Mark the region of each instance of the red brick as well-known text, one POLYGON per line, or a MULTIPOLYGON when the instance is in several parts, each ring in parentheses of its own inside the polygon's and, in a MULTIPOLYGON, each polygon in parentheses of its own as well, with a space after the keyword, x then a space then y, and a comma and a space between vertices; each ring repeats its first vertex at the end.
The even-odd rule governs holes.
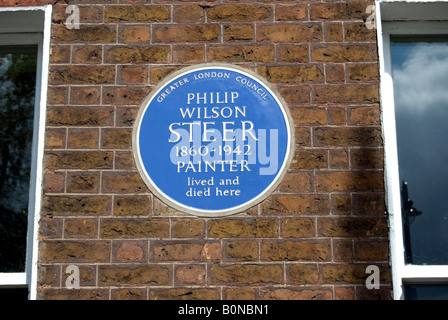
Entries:
POLYGON ((331 237, 382 237, 387 236, 388 232, 387 218, 350 217, 339 217, 337 218, 318 218, 318 228, 319 232, 322 236, 331 237))
POLYGON ((175 22, 202 22, 203 20, 204 15, 204 11, 202 7, 198 5, 182 5, 174 8, 173 13, 173 18, 175 22))
POLYGON ((170 15, 169 11, 169 7, 165 6, 145 5, 134 5, 132 6, 106 6, 104 12, 105 22, 162 22, 168 20, 170 15))
POLYGON ((382 172, 362 171, 364 172, 352 172, 342 171, 340 172, 320 172, 316 174, 316 190, 321 192, 342 191, 360 191, 381 190, 384 188, 382 172))
POLYGON ((237 22, 246 21, 263 21, 271 17, 273 12, 272 7, 264 5, 240 4, 224 4, 211 7, 206 9, 208 21, 233 21, 237 22))
POLYGON ((220 29, 219 25, 215 24, 209 24, 205 25, 197 25, 165 26, 154 26, 154 41, 157 43, 164 43, 187 42, 216 42, 220 34, 220 29))

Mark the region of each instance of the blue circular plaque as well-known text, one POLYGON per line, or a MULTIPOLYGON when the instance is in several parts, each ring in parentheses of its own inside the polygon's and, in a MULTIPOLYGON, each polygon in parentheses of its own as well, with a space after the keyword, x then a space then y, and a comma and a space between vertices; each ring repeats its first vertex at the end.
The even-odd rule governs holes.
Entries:
POLYGON ((200 216, 218 217, 243 212, 266 198, 278 185, 289 167, 293 152, 293 125, 287 108, 281 97, 274 92, 265 81, 251 71, 230 65, 222 64, 203 64, 180 70, 161 83, 148 97, 139 110, 133 133, 133 143, 134 155, 138 169, 149 189, 161 200, 177 210, 200 216))

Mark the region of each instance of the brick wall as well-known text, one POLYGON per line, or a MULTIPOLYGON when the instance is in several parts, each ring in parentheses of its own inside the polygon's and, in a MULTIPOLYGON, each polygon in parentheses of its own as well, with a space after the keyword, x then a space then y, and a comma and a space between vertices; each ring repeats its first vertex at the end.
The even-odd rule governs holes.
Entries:
POLYGON ((44 171, 44 190, 40 226, 38 299, 390 299, 388 231, 384 200, 382 140, 380 122, 378 64, 375 29, 365 28, 366 8, 372 1, 259 1, 80 0, 76 1, 53 1, 53 16, 44 171), (138 173, 132 155, 131 133, 139 105, 161 79, 182 67, 205 62, 226 62, 250 68, 269 81, 281 94, 288 104, 295 124, 296 152, 288 173, 276 191, 263 202, 244 213, 223 218, 198 218, 169 208, 151 194, 138 173), (65 26, 67 2, 80 8, 81 28, 69 30, 65 26), (381 288, 369 290, 365 287, 367 265, 380 267, 381 288), (73 264, 80 268, 80 289, 66 289, 66 267, 73 264))

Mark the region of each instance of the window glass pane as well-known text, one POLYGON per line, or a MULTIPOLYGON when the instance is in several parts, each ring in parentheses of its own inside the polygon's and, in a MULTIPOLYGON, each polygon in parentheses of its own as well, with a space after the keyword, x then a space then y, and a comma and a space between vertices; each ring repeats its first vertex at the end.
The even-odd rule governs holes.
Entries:
POLYGON ((405 299, 408 300, 448 300, 448 285, 404 285, 404 291, 405 299))
POLYGON ((31 152, 33 129, 35 84, 36 74, 37 48, 21 47, 0 47, 0 192, 0 272, 25 272, 26 242, 28 206, 30 176, 31 152))
POLYGON ((402 207, 404 241, 406 253, 406 262, 414 264, 448 264, 448 42, 397 41, 392 39, 391 47, 395 102, 399 171, 401 181, 402 207))

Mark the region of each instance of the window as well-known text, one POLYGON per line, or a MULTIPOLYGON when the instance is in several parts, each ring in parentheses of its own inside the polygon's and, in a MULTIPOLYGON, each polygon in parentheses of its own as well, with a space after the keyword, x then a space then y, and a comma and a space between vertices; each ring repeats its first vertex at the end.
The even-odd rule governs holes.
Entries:
POLYGON ((377 28, 380 62, 382 115, 385 153, 385 171, 387 203, 390 220, 391 263, 394 299, 448 299, 448 181, 448 145, 447 141, 448 133, 448 62, 448 1, 432 1, 420 2, 376 1, 377 15, 377 28))
POLYGON ((37 266, 37 224, 40 213, 43 147, 45 129, 46 91, 49 55, 49 32, 51 12, 51 6, 43 7, 0 8, 0 120, 2 125, 0 129, 0 243, 0 297, 19 298, 35 299, 37 266))

